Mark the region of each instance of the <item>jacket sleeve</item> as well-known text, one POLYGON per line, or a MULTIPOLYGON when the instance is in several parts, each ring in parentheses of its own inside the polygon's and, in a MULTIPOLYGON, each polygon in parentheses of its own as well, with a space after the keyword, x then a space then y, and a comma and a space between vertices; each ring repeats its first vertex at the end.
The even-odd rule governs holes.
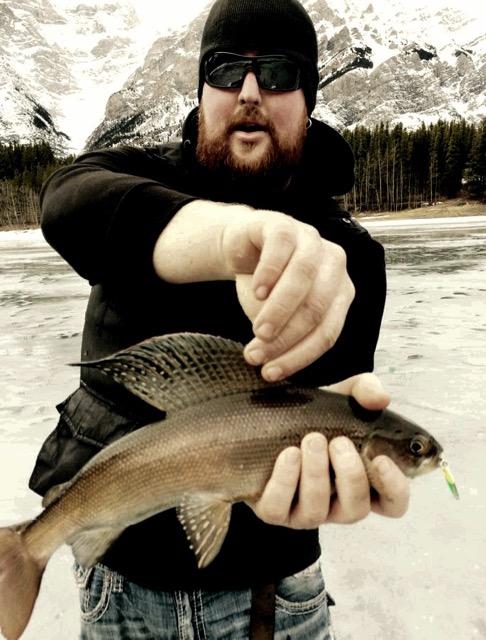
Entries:
POLYGON ((181 207, 196 198, 165 186, 159 176, 163 175, 164 166, 161 157, 153 158, 147 150, 130 147, 96 151, 79 156, 72 165, 62 168, 50 176, 43 186, 40 197, 41 205, 41 227, 46 240, 78 273, 93 285, 101 281, 112 278, 138 279, 148 275, 153 278, 152 254, 157 238, 168 223, 181 207))

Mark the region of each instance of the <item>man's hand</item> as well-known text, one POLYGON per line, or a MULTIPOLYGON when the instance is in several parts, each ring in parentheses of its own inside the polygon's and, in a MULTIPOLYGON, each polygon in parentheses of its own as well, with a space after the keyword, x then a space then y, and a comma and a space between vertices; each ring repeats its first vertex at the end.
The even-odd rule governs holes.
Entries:
POLYGON ((231 205, 199 200, 183 206, 163 231, 155 244, 153 258, 154 269, 160 278, 171 283, 181 283, 236 279, 240 303, 252 322, 255 338, 245 347, 245 357, 251 365, 262 365, 262 376, 272 382, 287 377, 309 365, 334 345, 340 334, 355 293, 354 287, 346 269, 346 255, 341 247, 320 237, 315 228, 280 212, 253 209, 243 205, 231 205))
POLYGON ((341 247, 323 239, 313 227, 276 212, 260 211, 243 222, 239 220, 227 225, 222 238, 222 251, 229 270, 236 274, 239 299, 245 312, 252 321, 255 337, 245 348, 245 357, 251 365, 263 365, 262 374, 266 380, 275 381, 289 376, 309 365, 334 345, 340 334, 355 293, 354 288, 346 269, 346 255, 341 247))
MULTIPOLYGON (((361 458, 353 444, 347 437, 334 438, 328 445, 326 437, 314 432, 303 439, 301 448, 291 447, 283 451, 276 461, 272 475, 261 497, 257 502, 250 505, 258 516, 267 523, 298 529, 310 529, 326 523, 353 523, 366 517, 370 510, 387 517, 400 517, 407 511, 409 499, 409 482, 391 459, 385 456, 378 456, 371 463, 371 484, 377 492, 377 498, 370 499, 370 483, 361 458), (334 470, 336 494, 332 497, 329 470, 330 462, 334 470)), ((389 396, 383 389, 378 378, 372 374, 362 374, 332 386, 328 390, 352 395, 363 407, 376 410, 385 408, 389 402, 389 396)))

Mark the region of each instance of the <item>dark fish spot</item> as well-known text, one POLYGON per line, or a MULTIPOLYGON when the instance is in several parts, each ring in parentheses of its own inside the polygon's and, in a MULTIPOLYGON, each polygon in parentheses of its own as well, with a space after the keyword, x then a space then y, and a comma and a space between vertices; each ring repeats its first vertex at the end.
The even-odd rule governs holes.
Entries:
POLYGON ((370 410, 365 408, 357 402, 353 396, 349 396, 348 402, 351 409, 354 415, 359 419, 365 422, 373 422, 377 420, 382 414, 382 410, 370 410))
POLYGON ((284 386, 282 387, 268 388, 255 391, 251 393, 250 400, 251 404, 257 404, 267 406, 281 406, 285 404, 297 405, 301 406, 312 402, 314 398, 312 394, 301 389, 296 389, 284 386))
POLYGON ((413 355, 409 355, 407 359, 410 360, 420 359, 424 357, 423 356, 419 354, 411 354, 413 355))

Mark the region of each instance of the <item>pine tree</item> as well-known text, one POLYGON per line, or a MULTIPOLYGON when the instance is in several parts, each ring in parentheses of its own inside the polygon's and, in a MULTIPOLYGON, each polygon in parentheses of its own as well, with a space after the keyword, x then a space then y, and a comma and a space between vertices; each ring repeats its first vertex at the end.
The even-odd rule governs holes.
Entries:
POLYGON ((461 187, 461 182, 463 169, 462 156, 463 158, 462 149, 461 133, 456 124, 452 123, 449 127, 449 133, 445 156, 444 171, 442 175, 441 186, 441 193, 449 198, 456 196, 461 187))
POLYGON ((464 173, 464 179, 466 188, 471 197, 486 202, 486 119, 484 119, 479 127, 473 132, 470 149, 464 173))

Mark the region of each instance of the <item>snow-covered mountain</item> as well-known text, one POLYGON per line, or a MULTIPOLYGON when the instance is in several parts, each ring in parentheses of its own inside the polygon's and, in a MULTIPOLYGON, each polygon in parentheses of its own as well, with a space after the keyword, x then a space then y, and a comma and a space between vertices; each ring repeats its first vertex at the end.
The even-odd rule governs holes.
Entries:
MULTIPOLYGON (((486 116, 486 31, 484 21, 474 20, 465 13, 451 7, 433 11, 425 7, 416 9, 400 0, 379 1, 379 10, 368 0, 303 0, 304 4, 312 17, 317 29, 320 48, 320 87, 315 115, 339 128, 360 124, 373 125, 381 121, 413 127, 438 120, 462 117, 474 122, 486 116)), ((108 101, 104 119, 87 142, 90 147, 125 142, 147 143, 168 139, 178 134, 182 120, 196 100, 198 46, 203 25, 207 14, 207 10, 184 29, 175 35, 161 38, 154 43, 144 63, 108 101)))
POLYGON ((131 0, 95 3, 91 0, 73 0, 69 2, 56 0, 0 0, 0 71, 3 81, 0 86, 0 142, 17 140, 23 142, 46 140, 60 151, 79 150, 88 135, 103 116, 106 100, 142 62, 154 37, 154 29, 148 31, 140 23, 131 0))
POLYGON ((321 53, 321 91, 319 96, 318 111, 339 126, 372 125, 380 121, 403 124, 408 127, 418 126, 422 122, 435 122, 440 118, 448 120, 461 116, 472 122, 486 116, 486 21, 472 18, 456 8, 444 6, 440 9, 432 11, 425 2, 419 9, 401 0, 388 0, 386 4, 388 11, 376 10, 369 0, 327 0, 328 11, 323 11, 323 2, 311 0, 306 4, 317 23, 321 53))
MULTIPOLYGON (((197 65, 200 37, 208 8, 184 28, 155 39, 164 29, 163 19, 159 24, 141 24, 134 10, 136 0, 38 0, 0 0, 0 71, 5 80, 0 86, 0 140, 47 139, 58 147, 80 149, 89 133, 88 147, 127 142, 143 144, 178 136, 182 121, 196 101, 197 65)), ((440 9, 412 0, 329 0, 302 0, 317 26, 320 49, 320 87, 315 115, 338 128, 360 124, 371 125, 383 121, 413 127, 425 122, 462 117, 474 122, 486 116, 486 21, 471 17, 471 12, 451 4, 455 0, 444 0, 440 9)))

